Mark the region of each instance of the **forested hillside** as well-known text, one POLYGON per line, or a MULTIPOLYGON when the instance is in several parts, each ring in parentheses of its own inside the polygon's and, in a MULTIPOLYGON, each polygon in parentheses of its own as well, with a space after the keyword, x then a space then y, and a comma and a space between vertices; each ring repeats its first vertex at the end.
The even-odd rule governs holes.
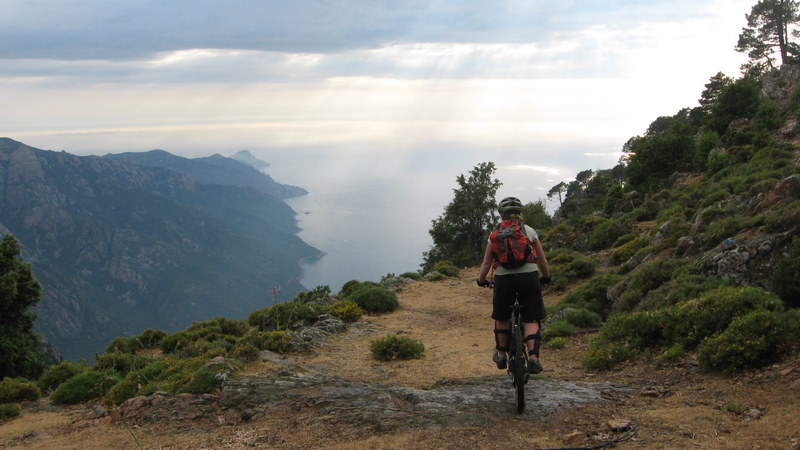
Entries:
POLYGON ((0 140, 0 232, 14 234, 23 245, 25 260, 33 264, 35 277, 43 284, 43 299, 38 306, 36 328, 69 359, 90 358, 116 336, 136 334, 149 327, 175 331, 194 321, 219 316, 240 317, 273 302, 272 288, 283 290, 282 295, 291 296, 301 290, 299 261, 319 254, 298 238, 294 211, 276 195, 305 192, 299 188, 281 185, 246 164, 220 156, 196 160, 181 158, 162 151, 113 157, 81 157, 66 153, 39 150, 9 139, 0 140))

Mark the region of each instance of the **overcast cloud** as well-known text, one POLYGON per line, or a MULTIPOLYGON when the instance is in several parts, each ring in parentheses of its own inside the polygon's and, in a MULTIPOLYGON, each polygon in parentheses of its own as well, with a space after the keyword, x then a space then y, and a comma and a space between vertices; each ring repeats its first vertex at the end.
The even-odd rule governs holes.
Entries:
POLYGON ((496 153, 514 154, 507 169, 538 167, 556 179, 569 177, 582 168, 607 168, 616 163, 622 144, 659 115, 672 115, 681 107, 694 106, 707 80, 719 70, 735 77, 744 58, 732 50, 754 0, 429 1, 347 0, 316 1, 210 0, 107 1, 0 0, 0 134, 43 148, 64 149, 75 153, 133 151, 160 148, 189 156, 250 150, 293 149, 424 152, 447 148, 469 149, 489 160, 496 153))

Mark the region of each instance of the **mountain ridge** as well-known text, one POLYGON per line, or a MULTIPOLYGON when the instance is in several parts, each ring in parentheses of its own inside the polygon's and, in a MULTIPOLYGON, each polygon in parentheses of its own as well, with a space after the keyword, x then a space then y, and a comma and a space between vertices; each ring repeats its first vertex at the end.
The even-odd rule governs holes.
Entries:
MULTIPOLYGON (((147 327, 175 331, 194 321, 217 316, 241 317, 272 302, 271 290, 276 287, 289 296, 305 288, 298 282, 302 274, 298 261, 319 256, 320 252, 298 238, 294 211, 281 199, 258 188, 244 185, 202 183, 188 173, 149 164, 131 163, 136 158, 81 156, 33 148, 5 137, 0 142, 0 232, 14 234, 23 245, 23 257, 33 265, 34 273, 45 288, 38 310, 37 329, 69 359, 89 358, 114 337, 138 333, 147 327)), ((178 158, 165 153, 157 154, 173 162, 178 158)), ((232 161, 231 167, 247 167, 243 163, 232 161)))

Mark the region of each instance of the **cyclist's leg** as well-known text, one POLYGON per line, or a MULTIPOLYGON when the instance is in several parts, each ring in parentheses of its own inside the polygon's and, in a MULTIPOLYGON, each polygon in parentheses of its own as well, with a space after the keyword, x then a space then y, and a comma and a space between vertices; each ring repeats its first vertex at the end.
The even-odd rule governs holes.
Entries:
MULTIPOLYGON (((494 330, 496 349, 493 355, 493 359, 500 369, 505 368, 506 354, 509 348, 511 304, 514 301, 509 302, 509 289, 513 287, 509 282, 512 281, 506 276, 495 276, 494 280, 493 303, 492 317, 494 320, 494 330)), ((514 295, 513 290, 510 295, 514 295)))
POLYGON ((523 286, 520 286, 520 298, 525 299, 525 308, 523 312, 523 320, 525 323, 525 341, 527 346, 530 359, 538 360, 541 341, 540 328, 540 322, 544 317, 544 307, 541 290, 538 280, 538 272, 533 272, 526 275, 523 286))

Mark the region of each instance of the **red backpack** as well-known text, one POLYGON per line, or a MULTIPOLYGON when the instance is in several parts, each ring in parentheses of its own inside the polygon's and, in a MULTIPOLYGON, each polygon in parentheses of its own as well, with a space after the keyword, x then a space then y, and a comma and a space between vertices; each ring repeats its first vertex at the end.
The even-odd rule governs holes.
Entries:
POLYGON ((509 219, 502 222, 490 235, 490 240, 491 250, 496 261, 503 267, 507 269, 514 269, 518 268, 527 262, 536 263, 537 257, 531 241, 526 234, 524 224, 521 220, 513 219, 509 219))

